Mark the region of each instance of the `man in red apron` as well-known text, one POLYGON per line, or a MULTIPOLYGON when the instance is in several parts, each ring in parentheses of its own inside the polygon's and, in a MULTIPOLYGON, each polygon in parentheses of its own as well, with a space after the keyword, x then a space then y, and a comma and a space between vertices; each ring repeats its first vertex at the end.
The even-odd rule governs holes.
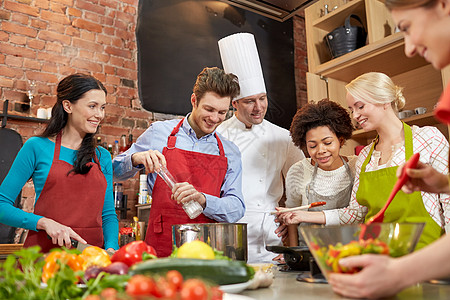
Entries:
POLYGON ((115 180, 123 180, 133 176, 144 166, 148 175, 149 188, 152 192, 152 204, 145 241, 156 249, 158 257, 168 256, 172 251, 172 225, 190 223, 235 222, 243 216, 245 209, 241 190, 242 170, 239 150, 234 144, 221 137, 214 130, 224 120, 232 98, 239 94, 239 85, 235 75, 226 73, 218 68, 206 68, 198 75, 191 98, 192 110, 183 120, 172 120, 153 123, 126 152, 116 157, 113 162, 115 180), (190 220, 180 204, 192 201, 198 202, 204 208, 202 215, 190 220), (154 172, 160 170, 160 165, 165 165, 178 183, 172 190, 154 172))

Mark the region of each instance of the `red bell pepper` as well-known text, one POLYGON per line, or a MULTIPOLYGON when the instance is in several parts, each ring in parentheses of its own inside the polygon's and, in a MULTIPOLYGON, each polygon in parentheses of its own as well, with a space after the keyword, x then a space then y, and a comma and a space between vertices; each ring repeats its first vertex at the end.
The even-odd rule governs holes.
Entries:
POLYGON ((146 258, 156 258, 156 253, 155 249, 147 244, 143 241, 134 241, 122 247, 116 252, 115 252, 111 258, 111 262, 122 262, 126 264, 130 267, 132 265, 145 259, 146 258), (144 255, 144 259, 143 258, 144 255))

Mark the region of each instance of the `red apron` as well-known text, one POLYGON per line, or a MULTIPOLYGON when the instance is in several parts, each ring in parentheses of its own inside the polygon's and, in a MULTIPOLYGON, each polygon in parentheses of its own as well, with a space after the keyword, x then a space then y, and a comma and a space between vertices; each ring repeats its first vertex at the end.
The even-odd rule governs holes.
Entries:
MULTIPOLYGON (((35 206, 34 213, 54 220, 60 223, 70 227, 90 244, 96 246, 103 247, 102 214, 107 183, 105 178, 98 163, 97 157, 94 159, 96 163, 90 162, 89 164, 93 166, 87 174, 82 174, 68 173, 73 167, 71 164, 59 159, 61 144, 61 134, 58 134, 56 140, 53 160, 45 185, 35 206)), ((23 247, 37 245, 41 246, 43 252, 47 252, 51 249, 59 246, 52 243, 52 241, 44 230, 37 231, 29 231, 29 232, 23 247)))
MULTIPOLYGON (((168 138, 167 148, 165 146, 162 152, 167 162, 167 168, 173 175, 178 182, 188 182, 194 186, 197 191, 214 196, 220 197, 221 189, 227 170, 228 166, 222 144, 216 133, 213 134, 217 140, 220 155, 213 155, 179 149, 175 147, 176 143, 176 135, 183 122, 183 118, 173 130, 168 138)), ((172 225, 176 224, 197 223, 211 223, 216 222, 202 214, 194 219, 190 219, 181 206, 171 199, 172 192, 161 178, 157 175, 152 193, 152 204, 145 241, 150 245, 154 247, 157 253, 158 257, 165 257, 170 255, 172 251, 172 225)))

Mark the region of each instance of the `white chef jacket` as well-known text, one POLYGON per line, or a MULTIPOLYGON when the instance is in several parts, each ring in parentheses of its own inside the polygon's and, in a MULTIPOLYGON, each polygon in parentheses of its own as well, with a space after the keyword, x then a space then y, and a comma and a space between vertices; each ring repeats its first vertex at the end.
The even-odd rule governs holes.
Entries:
POLYGON ((247 223, 248 251, 248 263, 270 262, 277 255, 265 249, 265 245, 282 245, 281 239, 274 232, 278 226, 274 221, 275 216, 268 214, 276 208, 284 192, 284 179, 290 167, 298 161, 304 158, 303 152, 293 144, 288 130, 280 127, 266 120, 259 124, 247 129, 243 123, 234 116, 223 122, 216 130, 236 144, 240 149, 242 161, 242 190, 246 207, 246 213, 239 223, 247 223))

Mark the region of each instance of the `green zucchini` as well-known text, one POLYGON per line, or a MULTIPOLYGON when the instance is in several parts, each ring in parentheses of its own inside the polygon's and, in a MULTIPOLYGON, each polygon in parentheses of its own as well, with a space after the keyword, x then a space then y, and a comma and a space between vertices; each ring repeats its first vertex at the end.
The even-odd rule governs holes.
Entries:
POLYGON ((184 258, 160 258, 144 261, 136 264, 131 267, 129 271, 130 275, 141 274, 147 275, 164 274, 170 270, 178 270, 183 276, 183 278, 199 278, 219 285, 223 285, 241 283, 245 282, 251 279, 255 273, 253 268, 247 265, 244 261, 222 260, 182 259, 184 258))

